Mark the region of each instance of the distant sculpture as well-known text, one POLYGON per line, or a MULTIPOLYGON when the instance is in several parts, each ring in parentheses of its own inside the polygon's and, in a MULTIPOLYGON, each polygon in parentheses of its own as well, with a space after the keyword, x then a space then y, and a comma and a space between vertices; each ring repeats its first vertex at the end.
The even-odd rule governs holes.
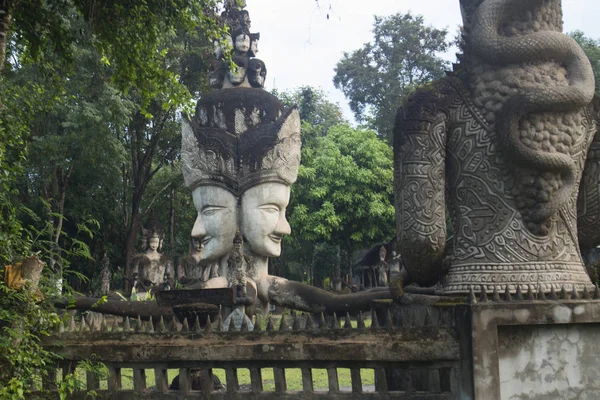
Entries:
POLYGON ((142 230, 142 237, 146 239, 146 252, 134 256, 133 265, 133 272, 135 281, 134 288, 138 299, 143 299, 146 297, 141 293, 146 293, 151 289, 158 288, 165 280, 165 276, 174 277, 174 269, 172 261, 169 257, 159 252, 162 247, 163 233, 159 230, 155 228, 142 230))
POLYGON ((450 76, 417 91, 398 113, 394 135, 396 212, 399 247, 410 279, 426 286, 441 279, 444 294, 468 293, 471 287, 492 290, 494 284, 513 291, 539 285, 545 291, 565 285, 580 290, 591 284, 581 261, 579 244, 588 246, 600 243, 599 179, 600 142, 598 134, 599 102, 594 98, 594 77, 588 59, 574 40, 562 33, 562 12, 560 0, 533 1, 513 0, 460 0, 464 24, 463 55, 450 76), (449 211, 454 231, 451 254, 446 254, 446 205, 449 211))
POLYGON ((264 62, 254 58, 258 52, 258 42, 260 38, 260 33, 250 33, 250 20, 248 11, 244 10, 245 2, 238 2, 234 0, 227 0, 225 4, 225 10, 221 17, 231 33, 215 44, 215 55, 217 59, 211 66, 210 84, 212 88, 219 89, 226 88, 263 87, 266 74, 266 68, 264 62), (232 50, 232 60, 238 67, 230 71, 222 61, 228 49, 232 50))
POLYGON ((110 261, 106 252, 102 259, 102 268, 100 276, 100 295, 103 296, 108 295, 110 291, 110 261))
MULTIPOLYGON (((182 259, 178 266, 177 278, 183 286, 200 282, 205 282, 210 279, 218 276, 218 262, 203 259, 204 251, 204 243, 197 237, 190 239, 190 248, 188 256, 182 258, 182 259)), ((207 243, 205 234, 204 239, 205 243, 207 243)), ((207 240, 210 242, 211 238, 207 240)))

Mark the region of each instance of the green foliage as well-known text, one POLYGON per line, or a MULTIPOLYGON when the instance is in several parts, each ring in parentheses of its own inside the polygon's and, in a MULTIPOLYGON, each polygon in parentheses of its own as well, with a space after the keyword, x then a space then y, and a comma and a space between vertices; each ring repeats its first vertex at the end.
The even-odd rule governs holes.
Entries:
POLYGON ((40 374, 45 375, 54 367, 53 362, 57 360, 52 354, 44 350, 39 343, 40 337, 47 336, 49 331, 58 323, 59 319, 48 304, 38 305, 32 292, 28 290, 14 290, 7 287, 4 282, 0 282, 0 363, 2 367, 0 371, 0 398, 23 398, 33 383, 36 375, 40 374))
MULTIPOLYGON (((292 188, 290 219, 294 241, 321 242, 344 247, 348 261, 354 249, 390 239, 394 233, 393 178, 392 149, 379 139, 374 131, 352 128, 346 125, 338 125, 331 128, 324 137, 318 139, 314 148, 308 147, 302 149, 302 164, 300 168, 298 180, 292 188)), ((304 123, 302 127, 304 133, 314 129, 308 124, 304 123)), ((328 253, 334 253, 329 248, 328 253)))
POLYGON ((596 93, 600 96, 600 39, 592 39, 585 36, 583 32, 579 31, 575 31, 568 34, 573 37, 579 44, 583 49, 590 61, 594 72, 596 84, 596 93))
POLYGON ((396 112, 406 96, 419 86, 442 76, 449 65, 438 56, 448 49, 447 31, 425 26, 423 16, 399 13, 388 17, 375 17, 373 28, 374 41, 351 53, 345 53, 337 65, 333 81, 336 87, 343 91, 357 120, 376 130, 379 136, 391 140, 392 130, 396 112))

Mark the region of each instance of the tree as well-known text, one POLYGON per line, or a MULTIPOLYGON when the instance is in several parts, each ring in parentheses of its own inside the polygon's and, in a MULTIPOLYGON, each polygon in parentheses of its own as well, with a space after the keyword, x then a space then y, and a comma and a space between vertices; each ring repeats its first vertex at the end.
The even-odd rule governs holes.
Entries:
POLYGON ((600 96, 600 40, 596 40, 586 37, 582 31, 575 31, 568 34, 575 39, 583 49, 590 61, 594 72, 596 84, 596 93, 600 96))
MULTIPOLYGON (((313 243, 324 242, 341 247, 345 251, 348 273, 352 274, 352 255, 356 249, 375 243, 390 240, 394 233, 393 176, 392 150, 387 144, 379 139, 373 130, 354 129, 346 125, 336 125, 330 129, 324 137, 318 139, 318 147, 311 149, 303 150, 303 158, 298 180, 292 188, 290 222, 294 236, 313 243)), ((307 124, 303 124, 303 134, 312 127, 307 124)))
POLYGON ((399 13, 388 17, 375 17, 373 28, 374 40, 350 54, 345 52, 336 67, 333 81, 335 86, 343 91, 357 120, 376 130, 379 136, 390 141, 396 112, 405 98, 419 86, 443 76, 448 64, 438 56, 448 49, 449 44, 446 40, 447 29, 440 30, 424 24, 423 16, 399 13))

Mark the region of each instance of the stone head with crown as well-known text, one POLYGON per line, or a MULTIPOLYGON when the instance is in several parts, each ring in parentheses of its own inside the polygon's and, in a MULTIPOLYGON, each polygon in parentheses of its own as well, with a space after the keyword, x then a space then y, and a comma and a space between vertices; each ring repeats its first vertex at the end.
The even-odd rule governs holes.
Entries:
MULTIPOLYGON (((182 118, 182 161, 185 184, 190 188, 198 215, 191 235, 201 242, 203 259, 217 261, 223 270, 227 268, 227 259, 232 250, 235 233, 239 228, 244 240, 245 252, 251 257, 276 257, 280 255, 283 235, 290 234, 290 227, 285 217, 285 211, 290 197, 290 185, 295 182, 300 162, 300 119, 296 107, 286 110, 276 97, 262 89, 266 73, 264 62, 253 57, 257 50, 258 33, 250 33, 249 16, 236 2, 228 2, 222 18, 230 25, 233 59, 237 67, 236 71, 228 71, 228 64, 219 59, 213 62, 210 72, 214 90, 197 101, 195 116, 182 118)), ((217 56, 222 56, 222 52, 216 51, 217 56)))

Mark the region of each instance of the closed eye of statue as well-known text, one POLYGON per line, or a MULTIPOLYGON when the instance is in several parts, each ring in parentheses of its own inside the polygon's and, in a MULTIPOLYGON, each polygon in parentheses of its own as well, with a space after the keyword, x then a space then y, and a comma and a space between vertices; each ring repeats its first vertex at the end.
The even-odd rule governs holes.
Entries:
POLYGON ((213 206, 206 206, 202 211, 202 215, 207 216, 213 215, 218 212, 223 210, 227 207, 213 206))
POLYGON ((271 204, 267 204, 265 205, 259 206, 258 208, 268 213, 277 213, 281 210, 280 209, 277 205, 271 204))

